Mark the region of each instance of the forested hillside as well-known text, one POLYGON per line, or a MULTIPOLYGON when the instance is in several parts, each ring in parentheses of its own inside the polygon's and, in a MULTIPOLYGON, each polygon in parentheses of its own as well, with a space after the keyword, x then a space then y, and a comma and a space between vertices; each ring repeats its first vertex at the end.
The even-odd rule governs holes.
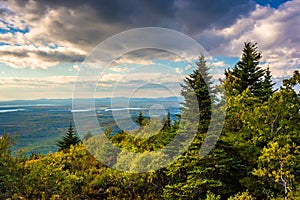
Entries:
MULTIPOLYGON (((240 61, 231 69, 224 71, 226 77, 219 86, 212 86, 208 68, 204 57, 200 56, 192 73, 186 77, 181 93, 185 100, 178 120, 171 120, 169 113, 163 121, 157 120, 150 121, 141 114, 136 120, 139 125, 138 129, 112 134, 107 130, 103 135, 94 135, 88 134, 79 141, 71 125, 65 137, 58 141, 58 151, 47 155, 38 155, 34 154, 29 157, 11 156, 10 150, 15 140, 6 133, 0 140, 0 199, 183 199, 204 199, 208 200, 227 199, 233 200, 252 199, 300 199, 300 93, 295 87, 300 84, 300 74, 296 70, 291 78, 284 80, 282 86, 275 90, 270 69, 262 69, 259 64, 262 56, 255 43, 245 42, 240 61), (143 156, 130 157, 122 154, 119 149, 145 154, 161 149, 172 141, 181 132, 188 134, 195 134, 186 151, 179 154, 176 159, 165 167, 152 171, 153 166, 163 165, 169 156, 168 152, 158 151, 150 161, 145 162, 143 156), (225 113, 225 122, 220 138, 207 156, 199 157, 200 150, 209 127, 213 110, 225 113), (108 138, 117 148, 113 155, 108 152, 103 151, 104 137, 108 138), (152 130, 162 127, 158 134, 153 135, 152 130), (105 164, 98 161, 97 157, 106 158, 105 164), (221 91, 225 94, 220 97, 216 94, 221 91), (137 171, 148 171, 144 173, 131 173, 137 171)), ((187 144, 176 144, 185 148, 187 144)), ((175 150, 171 155, 179 153, 175 150)))

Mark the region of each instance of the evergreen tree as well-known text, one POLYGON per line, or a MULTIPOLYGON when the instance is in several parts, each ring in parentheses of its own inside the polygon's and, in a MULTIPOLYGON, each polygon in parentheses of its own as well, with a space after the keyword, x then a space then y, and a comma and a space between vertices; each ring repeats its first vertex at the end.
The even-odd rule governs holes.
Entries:
POLYGON ((71 145, 75 145, 81 143, 81 140, 80 139, 75 132, 71 121, 70 124, 68 131, 64 137, 60 140, 57 141, 57 145, 59 148, 59 150, 62 150, 69 149, 71 145))
POLYGON ((187 154, 192 155, 198 158, 199 154, 200 147, 208 128, 210 122, 211 112, 211 104, 215 98, 214 91, 211 86, 212 82, 212 77, 209 73, 209 68, 206 64, 205 56, 201 55, 198 59, 196 63, 196 67, 191 74, 187 76, 184 81, 186 83, 180 86, 182 87, 181 94, 185 100, 183 103, 182 113, 185 117, 184 121, 182 121, 182 124, 187 124, 186 126, 188 127, 187 134, 191 134, 194 130, 197 131, 193 141, 188 150, 187 154))
POLYGON ((271 80, 272 77, 269 69, 265 70, 259 66, 260 60, 262 57, 261 53, 257 49, 257 43, 245 42, 244 44, 243 53, 241 59, 235 66, 232 70, 225 70, 226 79, 225 84, 226 89, 231 95, 235 95, 240 94, 248 88, 251 91, 252 95, 259 97, 263 101, 268 99, 273 92, 272 90, 273 84, 271 80))
POLYGON ((167 199, 186 199, 184 198, 196 199, 200 197, 205 197, 207 188, 210 186, 214 187, 220 185, 219 180, 213 181, 208 175, 211 171, 204 168, 203 161, 199 157, 199 152, 201 144, 208 128, 211 115, 211 106, 214 96, 211 92, 212 77, 209 74, 209 69, 206 65, 205 57, 202 54, 197 61, 195 70, 185 78, 181 93, 185 99, 182 110, 182 116, 186 117, 180 121, 182 125, 187 126, 186 134, 191 134, 190 130, 197 130, 196 134, 186 153, 178 158, 174 163, 167 168, 168 172, 167 173, 172 181, 165 187, 163 196, 167 199), (189 128, 192 126, 196 126, 197 127, 189 128), (202 177, 204 181, 200 181, 202 177), (194 182, 198 180, 201 182, 194 182))
POLYGON ((198 127, 198 133, 205 133, 207 130, 211 114, 211 104, 214 97, 212 93, 211 87, 212 81, 212 76, 209 75, 209 69, 207 65, 206 67, 206 62, 205 58, 202 54, 196 62, 196 69, 189 75, 185 78, 184 83, 180 86, 182 87, 181 94, 185 99, 183 104, 182 113, 186 113, 189 117, 188 121, 194 124, 195 122, 198 127))
POLYGON ((264 78, 263 83, 262 81, 261 87, 259 91, 259 96, 263 101, 267 101, 269 98, 270 97, 271 97, 274 92, 274 90, 272 89, 275 84, 274 82, 273 84, 271 72, 269 68, 269 66, 265 71, 264 78))
POLYGON ((164 123, 163 130, 167 130, 170 129, 171 125, 171 119, 170 112, 168 112, 167 117, 168 118, 164 120, 164 123))
POLYGON ((138 117, 136 120, 136 122, 140 125, 138 126, 143 126, 144 124, 145 116, 144 118, 143 114, 141 110, 138 117))

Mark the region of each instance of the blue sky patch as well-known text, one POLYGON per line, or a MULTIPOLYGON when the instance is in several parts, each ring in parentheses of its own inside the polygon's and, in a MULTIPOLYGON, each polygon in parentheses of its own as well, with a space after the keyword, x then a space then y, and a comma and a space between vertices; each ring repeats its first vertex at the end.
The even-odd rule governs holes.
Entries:
POLYGON ((269 6, 275 8, 277 9, 279 6, 288 1, 291 1, 289 0, 256 0, 257 3, 263 6, 271 5, 269 6))

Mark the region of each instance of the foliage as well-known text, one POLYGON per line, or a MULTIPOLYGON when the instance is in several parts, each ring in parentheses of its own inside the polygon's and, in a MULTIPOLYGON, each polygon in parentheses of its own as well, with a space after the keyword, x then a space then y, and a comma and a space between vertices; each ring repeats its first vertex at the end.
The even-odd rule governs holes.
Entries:
POLYGON ((293 89, 291 88, 298 84, 300 84, 300 74, 298 70, 296 70, 295 72, 294 70, 293 76, 289 79, 287 79, 283 80, 283 84, 286 88, 287 89, 293 89))
POLYGON ((15 138, 11 138, 9 135, 4 132, 3 136, 1 136, 0 141, 0 186, 1 198, 4 198, 8 196, 13 194, 18 191, 18 185, 19 179, 18 174, 19 176, 19 171, 15 168, 17 165, 17 159, 11 156, 11 152, 10 149, 15 142, 15 138))
POLYGON ((251 194, 250 195, 248 191, 244 192, 240 192, 233 196, 227 199, 230 200, 254 200, 254 199, 251 194))
POLYGON ((293 77, 284 81, 283 85, 279 90, 273 91, 270 70, 263 70, 258 66, 262 54, 256 50, 256 44, 245 43, 242 58, 232 71, 226 71, 227 79, 223 82, 226 93, 226 119, 222 134, 215 146, 208 155, 200 159, 199 151, 208 127, 215 98, 214 92, 210 85, 211 81, 204 57, 200 56, 195 70, 185 79, 185 83, 182 87, 182 94, 185 98, 181 114, 188 117, 172 122, 169 112, 163 121, 155 119, 145 120, 141 112, 138 120, 139 126, 136 130, 124 131, 114 135, 108 130, 103 134, 99 135, 87 134, 83 141, 84 145, 79 142, 71 123, 67 135, 59 142, 61 151, 42 156, 33 154, 29 157, 20 157, 12 156, 10 151, 15 139, 4 133, 0 140, 0 181, 1 199, 182 199, 203 199, 212 200, 227 199, 231 200, 248 199, 300 199, 300 95, 295 89, 299 81, 299 72, 295 71, 293 77), (169 144, 180 130, 192 134, 193 127, 196 131, 196 135, 189 148, 172 163, 165 168, 150 170, 154 167, 161 166, 168 161, 165 152, 156 151, 169 144), (118 171, 109 167, 116 167, 124 171, 118 171), (131 173, 137 171, 147 171, 144 173, 131 173), (140 153, 135 155, 125 152, 131 152, 140 153), (96 158, 101 158, 102 164, 96 158))
POLYGON ((206 195, 206 200, 220 200, 221 196, 220 198, 220 195, 217 196, 209 191, 208 191, 206 195))
POLYGON ((23 183, 22 190, 15 195, 16 196, 28 199, 48 199, 53 198, 66 199, 85 198, 94 192, 89 184, 96 174, 100 174, 99 166, 101 166, 86 150, 83 146, 71 146, 68 152, 61 151, 41 157, 33 157, 24 161, 20 161, 20 165, 24 166, 25 173, 22 179, 23 183))
POLYGON ((300 162, 300 146, 296 146, 296 144, 292 142, 289 138, 280 138, 280 142, 285 144, 280 145, 278 141, 271 141, 268 146, 263 148, 262 153, 258 159, 259 163, 258 164, 258 169, 254 170, 254 174, 258 176, 262 176, 270 179, 284 188, 284 193, 287 198, 289 193, 293 193, 295 182, 296 169, 295 165, 300 162))

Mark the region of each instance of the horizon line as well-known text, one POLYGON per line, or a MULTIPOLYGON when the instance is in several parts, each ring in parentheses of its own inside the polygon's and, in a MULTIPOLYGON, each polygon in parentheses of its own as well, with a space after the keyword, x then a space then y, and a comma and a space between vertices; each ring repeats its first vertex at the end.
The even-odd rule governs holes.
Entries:
POLYGON ((169 96, 163 97, 165 96, 157 97, 131 97, 120 96, 116 97, 103 97, 87 98, 56 98, 45 98, 29 99, 16 99, 0 100, 0 102, 18 101, 30 101, 47 100, 63 100, 80 99, 107 99, 118 98, 135 99, 151 99, 168 98, 181 98, 184 96, 169 96))

